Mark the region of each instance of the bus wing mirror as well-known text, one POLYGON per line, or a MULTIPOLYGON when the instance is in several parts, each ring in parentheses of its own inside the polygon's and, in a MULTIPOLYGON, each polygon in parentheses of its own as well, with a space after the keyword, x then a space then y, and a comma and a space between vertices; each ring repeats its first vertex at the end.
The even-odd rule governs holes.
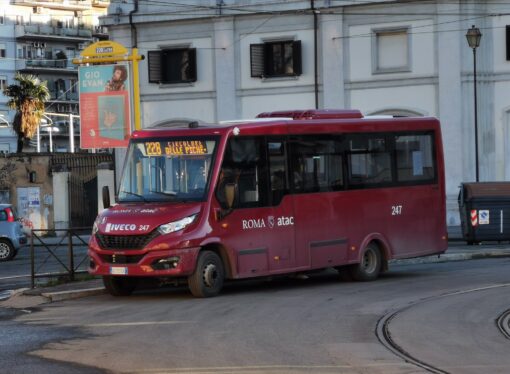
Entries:
POLYGON ((102 197, 103 205, 104 209, 108 209, 111 205, 110 200, 110 196, 109 187, 107 186, 103 186, 102 189, 102 197))
POLYGON ((226 203, 229 210, 234 206, 235 197, 236 193, 236 187, 237 187, 235 183, 229 183, 225 185, 225 193, 226 203))

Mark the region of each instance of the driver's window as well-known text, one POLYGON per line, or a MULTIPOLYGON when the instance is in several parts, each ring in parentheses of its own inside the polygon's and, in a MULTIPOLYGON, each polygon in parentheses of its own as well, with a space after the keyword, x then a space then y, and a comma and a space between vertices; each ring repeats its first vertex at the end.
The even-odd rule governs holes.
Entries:
POLYGON ((233 207, 238 208, 258 207, 267 205, 267 198, 266 165, 264 161, 264 139, 259 137, 236 137, 229 140, 224 157, 216 190, 216 196, 221 205, 226 207, 225 186, 230 183, 236 185, 236 194, 233 207))

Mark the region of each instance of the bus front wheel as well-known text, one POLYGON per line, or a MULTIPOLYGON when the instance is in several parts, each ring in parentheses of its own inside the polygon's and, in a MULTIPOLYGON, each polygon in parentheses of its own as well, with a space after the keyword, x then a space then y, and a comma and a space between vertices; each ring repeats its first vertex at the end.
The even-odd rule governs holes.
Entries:
POLYGON ((132 294, 136 287, 138 283, 137 279, 131 277, 107 276, 103 276, 103 283, 108 293, 113 296, 128 296, 132 294))
POLYGON ((202 298, 216 296, 221 290, 223 286, 225 274, 223 263, 220 257, 215 252, 209 251, 202 251, 199 255, 194 273, 188 278, 188 286, 193 296, 202 298))
POLYGON ((349 269, 350 274, 353 280, 358 281, 371 281, 376 279, 381 271, 382 267, 382 257, 381 252, 378 246, 374 243, 370 243, 365 249, 360 263, 355 265, 351 265, 349 269))

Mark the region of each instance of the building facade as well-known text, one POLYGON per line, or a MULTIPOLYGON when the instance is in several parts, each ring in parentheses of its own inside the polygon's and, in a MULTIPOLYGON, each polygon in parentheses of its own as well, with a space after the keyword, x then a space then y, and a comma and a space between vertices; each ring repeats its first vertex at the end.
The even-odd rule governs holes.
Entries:
MULTIPOLYGON (((71 114, 79 115, 78 88, 78 69, 72 62, 73 58, 78 56, 81 50, 94 41, 107 38, 106 28, 99 25, 99 16, 106 14, 110 0, 51 0, 43 1, 21 0, 2 0, 2 9, 0 9, 0 88, 15 83, 14 76, 16 72, 34 75, 47 82, 51 97, 46 106, 46 113, 71 114)), ((16 138, 10 127, 0 125, 0 151, 16 152, 16 138)), ((46 122, 54 123, 52 136, 55 141, 55 151, 62 133, 68 136, 68 130, 65 125, 67 118, 60 116, 50 116, 46 122)), ((12 123, 14 112, 5 106, 9 98, 0 93, 0 115, 8 122, 12 123)), ((43 150, 48 150, 50 133, 42 128, 41 133, 43 150)), ((60 150, 69 150, 64 139, 60 150)), ((77 138, 76 144, 79 144, 79 134, 76 134, 77 138)))
POLYGON ((401 1, 305 1, 227 0, 164 2, 135 1, 127 3, 112 3, 103 22, 110 31, 110 38, 129 47, 137 47, 146 58, 141 64, 140 82, 143 127, 168 118, 183 117, 212 121, 254 117, 259 112, 287 109, 330 108, 357 108, 367 115, 434 116, 441 119, 445 152, 448 204, 448 224, 452 229, 459 226, 457 199, 460 182, 475 180, 474 80, 473 51, 467 44, 465 33, 474 24, 483 34, 477 56, 478 142, 479 172, 481 181, 510 180, 510 31, 510 9, 506 1, 481 2, 472 0, 415 2, 401 1))

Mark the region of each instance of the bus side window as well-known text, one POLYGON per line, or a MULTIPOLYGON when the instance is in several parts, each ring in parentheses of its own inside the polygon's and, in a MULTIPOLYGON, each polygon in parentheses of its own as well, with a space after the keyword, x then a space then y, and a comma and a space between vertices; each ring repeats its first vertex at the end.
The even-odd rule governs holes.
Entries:
POLYGON ((270 174, 271 196, 271 205, 275 206, 279 205, 284 195, 289 193, 287 173, 287 168, 285 143, 282 141, 270 140, 268 143, 269 165, 270 174))
POLYGON ((292 185, 293 193, 305 193, 335 191, 344 189, 342 143, 340 137, 317 135, 305 135, 293 139, 290 150, 292 185))

